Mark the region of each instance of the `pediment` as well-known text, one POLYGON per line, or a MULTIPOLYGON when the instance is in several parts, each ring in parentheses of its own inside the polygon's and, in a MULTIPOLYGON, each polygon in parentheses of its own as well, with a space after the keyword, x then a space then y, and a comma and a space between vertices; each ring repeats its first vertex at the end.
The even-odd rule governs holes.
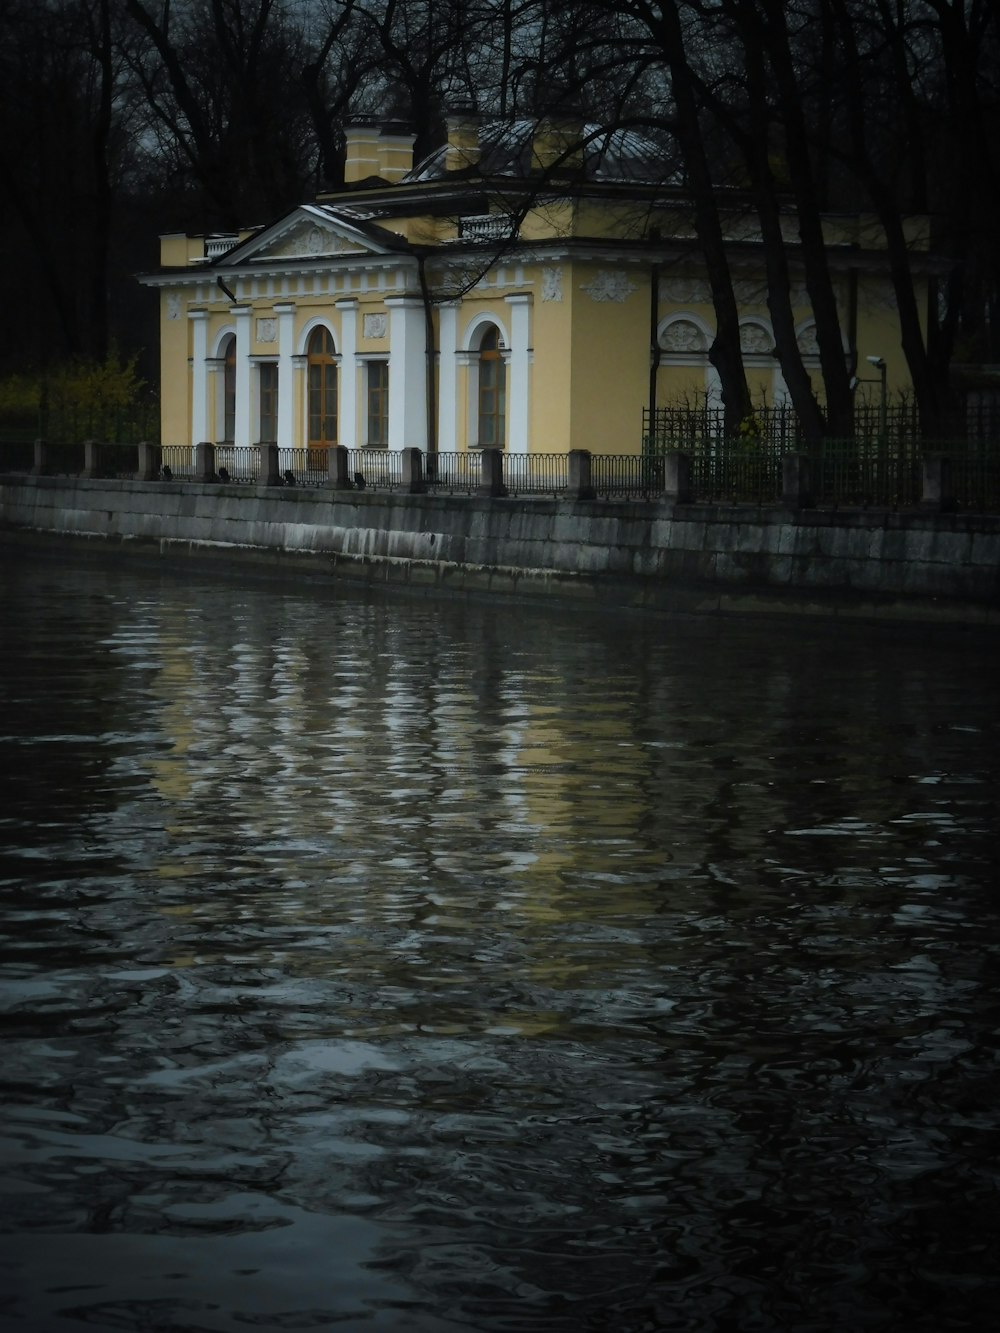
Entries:
POLYGON ((304 206, 251 238, 227 256, 227 264, 257 264, 261 262, 349 257, 388 253, 393 247, 389 244, 382 245, 365 231, 319 207, 304 206))

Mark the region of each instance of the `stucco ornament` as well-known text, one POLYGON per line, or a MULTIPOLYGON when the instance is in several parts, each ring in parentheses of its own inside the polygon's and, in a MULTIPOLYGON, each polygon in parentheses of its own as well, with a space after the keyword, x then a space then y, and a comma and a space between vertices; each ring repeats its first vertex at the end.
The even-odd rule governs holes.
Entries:
POLYGON ((744 278, 734 281, 734 293, 738 302, 743 305, 765 305, 766 297, 765 288, 759 280, 744 278))
POLYGON ((681 304, 701 304, 708 303, 710 299, 710 291, 708 283, 703 279, 687 275, 677 275, 664 280, 662 284, 662 290, 664 295, 671 300, 681 304))
POLYGON ((277 324, 275 318, 262 318, 257 321, 257 341, 260 343, 275 343, 277 334, 277 324))
POLYGON ((740 326, 740 344, 742 352, 750 354, 768 354, 772 349, 773 343, 766 329, 760 325, 752 323, 745 323, 740 326))
POLYGON ((704 333, 692 320, 678 319, 669 324, 663 331, 660 338, 661 347, 668 352, 703 352, 706 348, 706 338, 704 333))
POLYGON ((544 301, 561 302, 563 298, 562 284, 563 274, 562 267, 545 267, 542 271, 542 280, 541 299, 544 301))
POLYGON ((378 312, 376 313, 365 313, 363 317, 363 334, 365 338, 376 340, 383 339, 387 336, 387 314, 378 312))
POLYGON ((809 324, 798 333, 796 340, 800 353, 807 356, 819 356, 819 349, 815 324, 809 324))
POLYGON ((594 302, 604 302, 608 301, 623 303, 629 295, 639 289, 623 271, 602 271, 598 272, 590 284, 581 284, 581 290, 586 291, 594 302))
POLYGON ((179 295, 175 294, 170 294, 167 298, 167 318, 171 320, 175 320, 180 318, 181 310, 181 299, 179 295))

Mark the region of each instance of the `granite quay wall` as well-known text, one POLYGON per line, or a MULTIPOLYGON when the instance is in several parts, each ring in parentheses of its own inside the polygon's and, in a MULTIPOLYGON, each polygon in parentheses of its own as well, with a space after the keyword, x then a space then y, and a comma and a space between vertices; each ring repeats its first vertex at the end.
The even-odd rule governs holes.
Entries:
POLYGON ((755 611, 1000 623, 1000 517, 943 513, 793 509, 776 507, 451 495, 24 475, 0 479, 0 537, 9 545, 44 547, 68 541, 85 550, 174 567, 238 562, 261 573, 332 577, 483 594, 552 595, 614 605, 688 612, 755 611))

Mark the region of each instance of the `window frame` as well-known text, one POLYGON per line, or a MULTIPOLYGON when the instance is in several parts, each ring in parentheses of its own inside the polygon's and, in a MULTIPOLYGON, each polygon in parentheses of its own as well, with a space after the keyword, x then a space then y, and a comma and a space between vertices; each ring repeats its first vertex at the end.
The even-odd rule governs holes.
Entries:
POLYGON ((389 358, 368 358, 365 363, 365 412, 366 448, 384 449, 389 447, 389 358))
POLYGON ((310 332, 306 346, 306 412, 305 429, 307 448, 320 449, 336 446, 339 442, 340 406, 339 360, 332 331, 326 325, 318 325, 310 332), (314 412, 314 394, 319 394, 319 410, 314 412), (318 339, 323 339, 323 350, 313 350, 318 339), (314 421, 320 425, 320 432, 314 436, 313 429, 314 421), (324 429, 332 420, 332 436, 324 429), (314 387, 314 371, 321 382, 314 387), (332 412, 329 401, 332 397, 332 412))

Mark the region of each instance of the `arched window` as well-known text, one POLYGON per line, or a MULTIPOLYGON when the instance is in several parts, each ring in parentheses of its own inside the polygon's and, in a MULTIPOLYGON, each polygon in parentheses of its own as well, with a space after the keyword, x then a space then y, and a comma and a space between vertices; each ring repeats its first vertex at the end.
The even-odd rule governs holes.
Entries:
POLYGON ((232 444, 235 436, 236 400, 236 337, 230 334, 226 339, 222 350, 223 374, 222 443, 232 444))
POLYGON ((324 327, 317 327, 310 336, 307 348, 308 380, 308 448, 325 448, 337 443, 338 384, 334 342, 331 333, 324 327))
POLYGON ((484 333, 479 345, 479 367, 477 393, 477 416, 478 420, 477 441, 480 447, 504 447, 506 435, 506 368, 501 351, 499 329, 491 325, 484 333))

